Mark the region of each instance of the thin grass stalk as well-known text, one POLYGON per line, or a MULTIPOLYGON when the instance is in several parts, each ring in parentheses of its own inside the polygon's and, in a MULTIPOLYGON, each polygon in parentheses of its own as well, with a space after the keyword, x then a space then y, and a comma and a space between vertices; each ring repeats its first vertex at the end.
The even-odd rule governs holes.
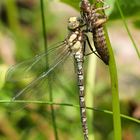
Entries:
POLYGON ((47 32, 45 19, 44 8, 44 1, 42 0, 40 0, 41 12, 42 26, 42 28, 43 38, 45 51, 47 51, 48 47, 47 49, 48 44, 47 41, 47 37, 46 30, 47 32))
MULTIPOLYGON (((48 49, 47 37, 46 26, 45 18, 44 9, 44 0, 40 0, 41 12, 42 26, 43 35, 44 43, 44 49, 46 53, 48 49)), ((55 140, 58 140, 58 135, 56 122, 55 113, 53 106, 54 105, 49 106, 51 107, 51 113, 52 121, 54 132, 55 140)), ((50 76, 48 79, 49 94, 49 98, 51 102, 53 102, 53 98, 52 87, 51 83, 52 79, 50 76)), ((49 64, 47 56, 46 57, 46 67, 49 67, 49 64)))
MULTIPOLYGON (((9 100, 0 100, 0 103, 12 104, 13 103, 23 103, 30 104, 28 103, 41 104, 52 105, 59 106, 63 106, 70 107, 79 108, 79 105, 75 104, 63 103, 59 103, 47 101, 33 100, 35 101, 31 100, 17 100, 13 101, 9 100)), ((113 115, 113 112, 108 110, 99 109, 91 107, 86 107, 87 110, 89 110, 101 112, 106 114, 113 115)), ((140 120, 134 118, 123 114, 120 114, 120 117, 125 119, 128 120, 129 120, 135 123, 140 124, 140 120)))
POLYGON ((128 27, 124 16, 123 12, 121 8, 118 0, 116 0, 116 3, 121 16, 123 22, 129 37, 132 42, 132 43, 139 58, 140 60, 140 53, 136 44, 134 40, 128 27))

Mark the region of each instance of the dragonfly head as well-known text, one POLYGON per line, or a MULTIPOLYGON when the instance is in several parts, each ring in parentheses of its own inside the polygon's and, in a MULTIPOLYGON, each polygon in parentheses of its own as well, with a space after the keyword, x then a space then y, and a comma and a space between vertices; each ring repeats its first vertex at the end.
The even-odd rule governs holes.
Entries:
POLYGON ((74 30, 81 27, 83 23, 82 19, 79 17, 70 17, 68 20, 68 29, 70 30, 74 30))

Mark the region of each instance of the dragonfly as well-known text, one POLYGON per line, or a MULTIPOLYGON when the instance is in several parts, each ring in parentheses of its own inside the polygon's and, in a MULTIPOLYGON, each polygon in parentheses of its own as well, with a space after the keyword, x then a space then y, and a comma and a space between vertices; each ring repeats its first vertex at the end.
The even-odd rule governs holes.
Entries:
MULTIPOLYGON (((68 20, 68 27, 69 33, 65 40, 54 45, 54 47, 46 52, 42 54, 36 56, 35 58, 25 61, 13 66, 8 70, 6 77, 7 81, 13 80, 12 81, 20 80, 22 78, 30 78, 31 74, 33 74, 28 71, 38 71, 36 78, 29 83, 28 85, 15 95, 12 99, 12 101, 15 101, 23 98, 21 97, 26 95, 25 99, 27 99, 35 93, 38 95, 39 100, 41 95, 40 95, 36 89, 42 85, 47 86, 47 84, 44 84, 51 73, 53 73, 54 69, 58 69, 61 64, 65 63, 68 58, 72 56, 74 58, 74 62, 76 67, 75 69, 77 77, 77 83, 79 94, 79 102, 81 118, 82 127, 84 138, 84 140, 88 140, 88 130, 86 112, 85 98, 83 97, 85 96, 84 89, 84 69, 83 67, 84 59, 86 55, 86 50, 87 44, 90 49, 91 49, 92 53, 96 54, 93 50, 88 38, 86 32, 84 28, 85 24, 82 18, 80 17, 70 17, 68 20), (47 56, 48 59, 49 67, 46 67, 46 61, 44 61, 47 56), (43 65, 44 63, 44 69, 43 67, 42 63, 43 65)), ((31 76, 35 77, 34 74, 31 76)))
POLYGON ((89 32, 92 32, 93 39, 94 45, 98 54, 99 54, 99 56, 107 66, 109 63, 109 52, 107 46, 104 30, 104 25, 107 21, 107 16, 104 14, 99 13, 103 10, 108 9, 109 7, 108 5, 103 7, 97 7, 98 3, 104 3, 104 1, 102 0, 96 0, 94 4, 92 6, 89 1, 90 0, 81 0, 80 8, 81 10, 81 15, 86 24, 87 28, 88 33, 89 32))

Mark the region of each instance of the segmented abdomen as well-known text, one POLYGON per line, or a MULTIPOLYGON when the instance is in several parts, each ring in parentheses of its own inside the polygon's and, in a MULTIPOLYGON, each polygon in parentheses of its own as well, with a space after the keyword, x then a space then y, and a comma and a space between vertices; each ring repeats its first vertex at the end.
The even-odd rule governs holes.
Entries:
POLYGON ((102 60, 103 60, 106 65, 110 64, 109 63, 109 54, 107 46, 106 39, 104 33, 103 26, 100 26, 100 27, 93 29, 92 34, 93 32, 93 37, 94 45, 96 49, 96 50, 100 56, 102 60))

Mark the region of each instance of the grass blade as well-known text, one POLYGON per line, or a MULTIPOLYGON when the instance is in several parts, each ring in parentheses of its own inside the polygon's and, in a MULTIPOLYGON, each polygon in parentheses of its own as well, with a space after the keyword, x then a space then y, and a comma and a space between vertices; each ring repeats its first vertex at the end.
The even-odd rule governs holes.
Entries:
MULTIPOLYGON (((12 103, 10 104, 17 102, 15 103, 20 103, 18 104, 22 103, 26 103, 29 104, 27 103, 42 104, 50 105, 61 106, 72 107, 79 108, 79 105, 66 103, 60 103, 44 101, 40 100, 42 101, 38 100, 35 101, 31 100, 32 101, 28 100, 29 101, 25 100, 17 100, 13 101, 9 100, 0 100, 0 103, 9 103, 7 104, 12 103)), ((113 115, 113 112, 108 110, 99 109, 91 107, 86 107, 86 109, 94 111, 96 111, 104 113, 111 115, 113 115)), ((123 114, 120 114, 120 117, 123 118, 124 118, 133 122, 135 122, 139 124, 140 124, 140 120, 133 118, 123 114)))
POLYGON ((119 98, 118 83, 117 70, 115 60, 113 53, 113 52, 109 38, 107 32, 106 28, 105 27, 105 32, 106 36, 107 44, 109 52, 110 59, 109 63, 109 67, 111 82, 112 98, 112 103, 113 113, 113 117, 114 133, 114 140, 121 140, 122 138, 121 126, 120 111, 119 98))
POLYGON ((136 44, 131 34, 126 22, 123 12, 121 8, 118 0, 116 0, 116 3, 121 16, 123 22, 129 37, 130 37, 130 41, 131 40, 134 47, 139 58, 140 60, 140 53, 136 44))
MULTIPOLYGON (((46 29, 45 17, 44 10, 44 0, 40 0, 41 11, 42 25, 43 33, 44 43, 45 53, 48 49, 47 44, 47 36, 46 32, 47 34, 46 29)), ((56 121, 54 109, 52 104, 51 106, 51 110, 52 122, 54 130, 55 140, 58 140, 58 136, 57 129, 56 121)), ((52 81, 51 76, 48 81, 49 87, 48 85, 49 88, 50 100, 52 103, 53 99, 53 95, 52 90, 51 79, 52 81)), ((46 56, 46 66, 50 66, 48 65, 49 61, 48 63, 48 59, 46 56)))

